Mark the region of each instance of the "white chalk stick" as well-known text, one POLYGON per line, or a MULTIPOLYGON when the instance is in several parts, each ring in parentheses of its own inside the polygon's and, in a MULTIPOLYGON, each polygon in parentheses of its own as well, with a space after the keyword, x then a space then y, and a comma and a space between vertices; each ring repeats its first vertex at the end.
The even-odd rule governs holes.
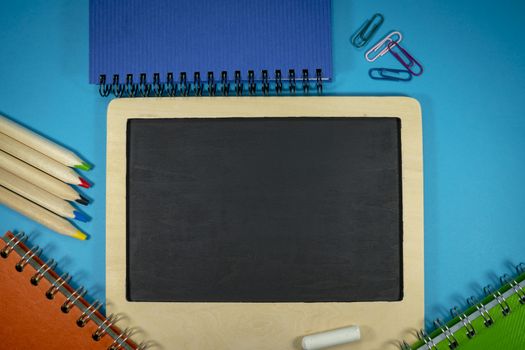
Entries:
POLYGON ((352 326, 325 332, 315 334, 303 337, 302 342, 302 346, 304 350, 317 350, 353 342, 360 340, 360 330, 358 326, 352 326))

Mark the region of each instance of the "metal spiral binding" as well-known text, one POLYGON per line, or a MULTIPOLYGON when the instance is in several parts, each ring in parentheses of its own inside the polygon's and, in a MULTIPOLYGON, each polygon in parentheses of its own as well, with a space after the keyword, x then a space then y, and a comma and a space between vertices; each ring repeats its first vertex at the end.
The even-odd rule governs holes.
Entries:
POLYGON ((235 88, 235 92, 236 96, 242 96, 243 94, 244 86, 241 79, 241 72, 239 71, 235 71, 234 80, 235 88))
POLYGON ((256 91, 256 87, 254 71, 253 70, 249 70, 251 71, 248 71, 248 91, 250 96, 252 96, 254 95, 256 91))
MULTIPOLYGON (((185 72, 180 72, 176 84, 174 72, 167 73, 165 79, 158 73, 153 73, 148 84, 147 73, 140 73, 138 83, 133 74, 126 74, 125 79, 117 74, 112 75, 110 82, 105 74, 99 75, 99 95, 106 97, 112 94, 116 97, 148 97, 152 96, 159 97, 168 96, 172 97, 179 96, 216 96, 219 89, 221 96, 230 96, 230 86, 227 71, 221 71, 218 87, 213 72, 207 72, 207 83, 204 82, 200 72, 193 72, 193 79, 185 72)), ((255 70, 246 71, 246 80, 242 80, 242 72, 238 70, 234 72, 233 87, 236 96, 243 96, 245 82, 247 86, 248 95, 253 96, 260 93, 264 96, 268 96, 274 91, 276 95, 281 95, 284 90, 283 76, 280 70, 275 70, 274 77, 269 77, 272 73, 267 70, 262 70, 260 84, 255 78, 255 70)), ((300 76, 303 94, 308 95, 312 89, 310 82, 313 78, 308 69, 303 69, 300 76)), ((287 79, 289 95, 295 95, 297 91, 296 73, 295 69, 289 69, 287 79)), ((315 89, 320 96, 323 92, 322 69, 315 69, 315 89)))
POLYGON ((221 88, 222 96, 228 96, 230 91, 230 84, 228 81, 227 73, 226 71, 222 71, 221 74, 221 88))
POLYGON ((113 75, 113 82, 112 86, 113 94, 117 97, 122 97, 123 94, 125 90, 125 86, 124 85, 119 83, 119 76, 120 75, 117 74, 113 75))
POLYGON ((476 335, 476 331, 469 318, 465 313, 460 313, 457 307, 455 305, 450 311, 453 318, 458 317, 462 323, 464 328, 466 329, 466 335, 469 339, 474 337, 476 335))
POLYGON ((475 298, 472 296, 467 299, 467 303, 472 306, 476 306, 475 307, 482 317, 484 321, 484 325, 488 328, 494 324, 494 320, 486 308, 486 306, 482 303, 477 303, 475 302, 475 298))
POLYGON ((277 95, 279 95, 282 93, 283 89, 283 85, 282 81, 281 72, 280 70, 276 70, 275 73, 275 90, 277 95))
POLYGON ((322 75, 322 73, 321 69, 316 69, 316 86, 317 94, 320 95, 323 93, 322 75))
POLYGON ((158 97, 162 96, 164 92, 164 85, 160 83, 160 77, 159 73, 154 73, 153 80, 153 85, 152 89, 155 96, 158 97))
POLYGON ((118 337, 114 339, 113 343, 108 347, 108 350, 117 350, 121 348, 130 337, 134 334, 134 330, 130 328, 126 328, 123 332, 120 333, 118 337))
POLYGON ((54 259, 49 259, 46 263, 39 267, 35 274, 31 277, 30 282, 35 286, 37 286, 41 278, 50 270, 55 268, 57 264, 54 259))
POLYGON ((92 335, 93 340, 98 341, 100 341, 107 333, 107 332, 112 325, 117 322, 117 317, 114 315, 116 314, 112 314, 108 317, 100 324, 92 335))
POLYGON ((167 76, 167 80, 165 84, 165 91, 167 96, 176 96, 178 88, 178 86, 174 81, 173 73, 168 73, 167 76))
POLYGON ((149 83, 148 85, 146 79, 146 75, 147 74, 143 73, 141 74, 140 75, 140 80, 138 88, 138 91, 142 97, 148 97, 150 93, 151 89, 151 85, 149 83))
POLYGON ((188 96, 191 89, 190 85, 187 81, 187 77, 185 72, 182 72, 180 75, 179 86, 180 84, 181 95, 184 96, 188 96))
POLYGON ((208 83, 207 81, 208 88, 208 92, 209 96, 215 96, 216 94, 216 85, 213 72, 208 72, 208 83))
POLYGON ((99 94, 103 97, 108 97, 111 92, 111 84, 106 84, 106 75, 100 75, 99 78, 99 94))
POLYGON ((497 291, 493 292, 491 285, 487 285, 484 289, 485 293, 488 295, 492 295, 501 307, 503 316, 507 316, 510 313, 511 309, 507 301, 506 300, 499 291, 497 291))
MULTIPOLYGON (((435 350, 442 341, 446 341, 449 349, 453 350, 457 349, 461 349, 461 345, 455 335, 463 328, 466 332, 467 339, 471 339, 476 336, 477 332, 473 325, 472 321, 478 317, 482 319, 484 326, 488 328, 492 326, 495 322, 494 318, 490 315, 490 310, 495 310, 500 307, 503 317, 508 316, 512 310, 507 300, 511 296, 516 295, 520 305, 525 305, 525 291, 523 278, 512 278, 507 274, 500 276, 501 287, 494 289, 491 285, 487 285, 483 290, 487 297, 491 297, 484 305, 484 301, 478 301, 472 296, 466 299, 468 305, 476 310, 467 315, 467 311, 460 311, 456 305, 450 309, 450 314, 454 323, 446 323, 439 319, 434 320, 434 324, 436 329, 431 336, 422 329, 417 334, 419 341, 416 347, 412 346, 404 340, 399 343, 399 349, 404 350, 416 349, 419 350, 435 350)), ((520 263, 516 268, 517 276, 523 276, 525 273, 525 263, 520 263)))
POLYGON ((138 85, 133 83, 133 75, 131 74, 127 74, 126 79, 125 90, 128 96, 133 97, 136 95, 138 89, 138 85))
POLYGON ((16 246, 26 241, 28 237, 22 232, 19 233, 13 236, 7 243, 5 247, 0 250, 0 256, 5 259, 9 256, 10 253, 14 250, 16 246))
POLYGON ((308 70, 304 69, 302 72, 302 76, 303 92, 304 90, 306 94, 308 94, 310 89, 309 78, 308 70))
POLYGON ((270 85, 268 78, 268 72, 267 70, 263 70, 262 73, 262 83, 261 90, 264 96, 265 96, 269 95, 270 85))
POLYGON ((80 328, 84 327, 99 308, 103 305, 100 301, 96 300, 94 303, 90 304, 88 308, 84 310, 84 311, 78 319, 77 319, 76 323, 80 328))
POLYGON ((424 342, 428 350, 437 350, 437 347, 432 339, 426 332, 424 329, 421 329, 418 333, 418 338, 424 342))
POLYGON ((512 279, 507 275, 509 274, 505 274, 499 278, 502 284, 508 284, 515 292, 519 297, 519 301, 521 305, 525 304, 525 290, 515 281, 517 280, 512 279))
POLYGON ((202 96, 203 89, 203 85, 201 81, 200 74, 201 73, 197 72, 195 73, 194 74, 194 88, 193 88, 195 97, 196 96, 202 96))
MULTIPOLYGON (((32 266, 36 271, 30 279, 30 283, 36 287, 44 277, 52 284, 45 293, 47 299, 53 299, 58 292, 63 293, 66 299, 60 308, 62 312, 69 313, 72 308, 76 306, 82 310, 82 314, 76 320, 77 327, 83 327, 91 320, 98 323, 95 331, 92 335, 93 341, 98 341, 108 334, 114 340, 107 350, 114 350, 127 349, 131 346, 139 350, 145 350, 152 345, 148 342, 144 342, 140 344, 131 342, 131 338, 136 331, 131 328, 127 328, 123 331, 112 327, 115 323, 119 321, 119 316, 112 315, 106 319, 96 312, 104 305, 98 300, 89 305, 83 298, 87 291, 83 286, 70 293, 71 287, 66 285, 70 281, 71 277, 67 272, 58 277, 55 277, 54 269, 58 265, 54 259, 50 259, 45 263, 37 257, 41 254, 42 250, 38 245, 30 248, 22 244, 29 238, 22 232, 12 236, 0 250, 0 256, 5 259, 16 249, 21 258, 15 265, 17 271, 22 272, 27 265, 32 266)), ((133 83, 132 78, 126 80, 126 84, 120 87, 126 89, 133 83)))
POLYGON ((66 300, 61 307, 61 311, 64 313, 69 313, 72 307, 75 303, 78 300, 86 294, 87 291, 83 286, 78 289, 68 296, 66 300))
POLYGON ((71 278, 68 273, 63 273, 58 279, 54 280, 51 286, 46 292, 45 294, 48 299, 53 299, 55 294, 56 294, 63 285, 68 282, 71 278))
POLYGON ((127 74, 124 86, 125 94, 126 94, 131 97, 134 97, 136 94, 138 87, 138 85, 134 83, 133 82, 133 75, 131 74, 127 74))
POLYGON ((19 272, 22 272, 24 268, 29 262, 31 260, 36 256, 39 256, 42 251, 42 249, 38 246, 36 246, 26 252, 19 262, 15 265, 15 269, 19 272))
POLYGON ((456 349, 459 345, 459 344, 453 333, 449 330, 451 329, 439 319, 434 320, 435 327, 436 326, 441 329, 441 330, 447 339, 449 348, 452 350, 456 349))
POLYGON ((296 91, 296 87, 295 72, 293 69, 290 69, 289 72, 289 92, 291 95, 295 95, 296 91))

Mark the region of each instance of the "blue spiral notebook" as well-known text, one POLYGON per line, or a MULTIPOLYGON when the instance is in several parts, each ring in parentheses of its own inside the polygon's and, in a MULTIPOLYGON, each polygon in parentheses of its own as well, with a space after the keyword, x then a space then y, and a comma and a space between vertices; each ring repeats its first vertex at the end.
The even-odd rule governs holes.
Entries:
POLYGON ((121 84, 130 79, 135 83, 165 83, 170 79, 177 83, 199 80, 205 82, 211 79, 218 82, 281 80, 287 81, 295 77, 300 85, 305 74, 312 80, 330 80, 332 76, 331 43, 331 0, 267 0, 263 1, 249 0, 233 0, 225 1, 205 0, 179 1, 169 0, 90 0, 90 83, 99 85, 102 76, 109 84, 116 77, 121 84))

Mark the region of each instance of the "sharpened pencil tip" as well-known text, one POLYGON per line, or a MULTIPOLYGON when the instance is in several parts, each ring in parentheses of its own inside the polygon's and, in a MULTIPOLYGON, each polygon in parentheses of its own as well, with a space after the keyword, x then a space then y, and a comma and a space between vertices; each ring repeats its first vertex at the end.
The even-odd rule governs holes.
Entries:
POLYGON ((74 210, 73 213, 75 217, 73 218, 75 219, 82 222, 87 222, 89 221, 89 217, 85 214, 79 211, 74 210))
POLYGON ((89 200, 80 194, 79 195, 80 198, 74 201, 76 202, 83 205, 87 205, 89 204, 89 200))
POLYGON ((85 171, 87 171, 91 170, 92 166, 89 164, 85 162, 82 162, 82 164, 78 165, 75 166, 75 168, 85 171))
POLYGON ((87 235, 80 231, 77 231, 76 233, 71 236, 71 237, 81 240, 85 240, 87 239, 87 235))
POLYGON ((91 186, 86 180, 81 177, 79 177, 80 182, 79 186, 86 188, 90 188, 91 186))

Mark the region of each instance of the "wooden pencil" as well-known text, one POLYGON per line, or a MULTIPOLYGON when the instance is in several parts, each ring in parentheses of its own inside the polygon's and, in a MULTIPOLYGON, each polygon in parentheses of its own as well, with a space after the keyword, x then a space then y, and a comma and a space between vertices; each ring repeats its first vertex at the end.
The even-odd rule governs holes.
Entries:
POLYGON ((74 201, 85 206, 89 203, 88 199, 81 195, 70 186, 59 180, 8 154, 0 150, 0 167, 12 173, 16 174, 21 178, 62 199, 69 201, 74 201))
POLYGON ((24 144, 17 141, 2 133, 0 133, 0 149, 25 162, 66 183, 77 185, 82 187, 89 188, 90 184, 76 173, 74 170, 52 159, 36 150, 33 149, 24 144))
POLYGON ((24 180, 6 170, 0 168, 0 185, 41 206, 55 213, 56 214, 66 218, 75 219, 84 222, 88 222, 88 217, 83 213, 77 210, 68 202, 55 196, 31 183, 24 180))
POLYGON ((5 117, 0 114, 0 132, 44 154, 60 163, 69 167, 74 167, 83 170, 88 170, 92 167, 88 163, 84 161, 71 151, 41 136, 5 117))
POLYGON ((14 193, 2 186, 0 186, 0 203, 39 223, 60 234, 81 240, 85 240, 88 236, 76 228, 68 221, 30 201, 14 193))

